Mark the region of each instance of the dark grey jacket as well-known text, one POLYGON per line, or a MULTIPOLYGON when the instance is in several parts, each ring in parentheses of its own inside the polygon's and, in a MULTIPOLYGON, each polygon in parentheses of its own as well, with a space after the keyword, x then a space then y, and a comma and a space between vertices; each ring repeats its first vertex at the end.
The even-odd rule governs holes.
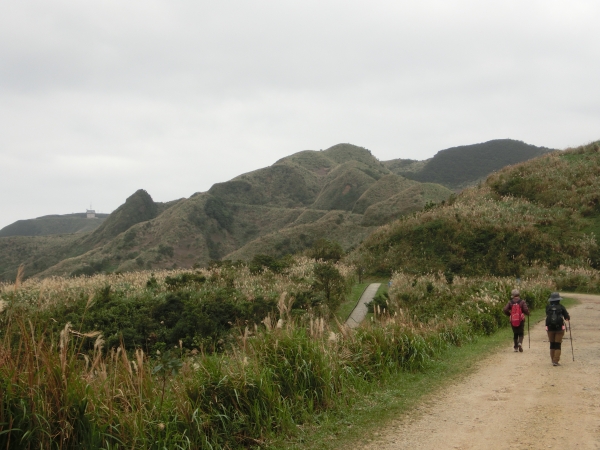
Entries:
POLYGON ((558 303, 551 303, 546 306, 546 326, 548 327, 548 331, 558 331, 562 330, 562 326, 564 323, 564 319, 570 320, 570 316, 565 308, 562 304, 558 303), (552 313, 552 308, 556 306, 557 308, 557 313, 561 316, 560 325, 554 326, 550 325, 550 317, 552 313))

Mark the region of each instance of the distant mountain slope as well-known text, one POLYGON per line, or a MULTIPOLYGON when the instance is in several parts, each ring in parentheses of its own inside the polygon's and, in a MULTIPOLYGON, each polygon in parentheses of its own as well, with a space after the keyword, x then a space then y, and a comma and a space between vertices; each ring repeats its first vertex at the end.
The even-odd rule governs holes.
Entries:
POLYGON ((501 139, 478 144, 455 147, 440 151, 420 168, 410 160, 393 160, 383 163, 395 173, 416 181, 437 183, 452 189, 461 189, 482 180, 491 173, 509 165, 520 163, 553 151, 552 149, 530 145, 523 142, 509 139, 501 139))
POLYGON ((533 267, 555 269, 562 265, 600 268, 600 141, 576 149, 550 153, 535 159, 505 168, 492 175, 480 186, 466 189, 455 199, 424 212, 398 220, 381 228, 368 237, 352 257, 374 273, 388 274, 400 267, 407 272, 419 273, 444 272, 451 278, 455 274, 492 274, 517 277, 526 274, 533 267))
MULTIPOLYGON (((154 202, 146 191, 138 189, 93 232, 77 234, 61 240, 37 240, 35 245, 13 237, 0 238, 0 249, 5 249, 11 257, 0 262, 0 279, 13 279, 19 263, 25 263, 27 275, 83 275, 104 272, 159 268, 186 267, 205 264, 214 259, 250 259, 258 252, 278 256, 303 250, 320 238, 336 240, 346 249, 355 248, 380 225, 421 210, 427 205, 441 204, 452 195, 452 191, 439 184, 418 182, 414 178, 431 172, 426 170, 434 159, 423 162, 409 160, 379 161, 367 149, 349 144, 339 144, 323 151, 302 151, 281 159, 271 166, 238 176, 229 181, 215 184, 207 191, 165 204, 154 202), (409 179, 395 172, 405 173, 414 179, 409 179)), ((455 169, 464 173, 464 161, 455 169)))
POLYGON ((74 213, 76 214, 56 215, 49 215, 27 220, 20 220, 0 229, 0 237, 15 236, 42 236, 62 234, 83 233, 92 231, 102 224, 109 214, 96 214, 96 218, 92 219, 87 219, 86 213, 74 213))
POLYGON ((14 281, 20 264, 26 264, 26 276, 36 274, 47 268, 57 264, 63 259, 62 253, 63 249, 71 245, 73 241, 79 239, 79 234, 68 234, 66 235, 30 236, 13 236, 0 238, 0 281, 14 281))

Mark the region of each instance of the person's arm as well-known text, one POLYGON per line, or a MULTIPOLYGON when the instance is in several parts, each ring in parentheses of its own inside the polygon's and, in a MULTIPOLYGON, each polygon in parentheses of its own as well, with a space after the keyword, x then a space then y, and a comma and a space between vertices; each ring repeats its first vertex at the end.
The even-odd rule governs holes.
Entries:
POLYGON ((530 315, 530 312, 528 307, 525 301, 523 300, 521 300, 521 308, 524 314, 528 316, 530 315))
POLYGON ((570 321, 570 316, 565 307, 561 305, 563 309, 563 316, 566 320, 570 321))
POLYGON ((510 316, 510 303, 512 302, 508 302, 503 309, 503 313, 508 316, 510 316))

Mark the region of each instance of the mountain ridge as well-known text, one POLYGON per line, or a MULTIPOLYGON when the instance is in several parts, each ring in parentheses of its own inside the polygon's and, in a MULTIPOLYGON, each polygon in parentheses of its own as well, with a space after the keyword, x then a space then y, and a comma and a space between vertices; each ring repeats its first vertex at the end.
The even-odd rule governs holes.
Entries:
MULTIPOLYGON (((30 250, 22 254, 28 275, 44 276, 59 275, 90 275, 94 273, 159 268, 188 267, 205 264, 214 259, 249 259, 258 252, 278 256, 303 250, 322 238, 339 241, 346 250, 355 247, 379 226, 404 215, 418 211, 428 204, 442 203, 452 195, 451 190, 438 184, 424 184, 395 173, 388 167, 417 167, 416 163, 402 164, 378 161, 368 149, 348 144, 338 144, 323 151, 304 150, 280 159, 270 166, 239 175, 228 181, 214 184, 208 191, 196 193, 190 197, 163 204, 155 203, 145 190, 137 190, 95 230, 77 237, 65 237, 63 246, 56 240, 38 239, 38 251, 30 250), (44 249, 46 245, 52 247, 51 255, 44 249)), ((18 252, 13 249, 10 258, 0 259, 0 278, 9 279, 15 275, 18 252)), ((10 238, 0 238, 0 247, 10 248, 10 238)))

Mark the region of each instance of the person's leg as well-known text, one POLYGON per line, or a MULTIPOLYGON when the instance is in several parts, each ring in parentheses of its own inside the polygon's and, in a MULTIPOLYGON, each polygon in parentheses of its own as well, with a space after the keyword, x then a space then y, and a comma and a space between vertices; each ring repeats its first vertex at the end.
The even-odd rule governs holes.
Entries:
POLYGON ((518 350, 519 331, 518 333, 518 331, 519 327, 516 327, 511 325, 513 332, 513 339, 514 343, 513 347, 515 352, 519 351, 518 350))
POLYGON ((564 335, 564 330, 562 330, 555 333, 555 339, 554 337, 555 345, 555 350, 553 360, 554 363, 558 364, 560 359, 561 353, 561 345, 564 335))
POLYGON ((550 345, 550 352, 551 360, 554 364, 554 357, 555 351, 554 346, 554 341, 556 332, 554 331, 547 331, 549 341, 550 345))
POLYGON ((524 323, 520 323, 522 324, 517 328, 518 331, 517 340, 518 349, 521 353, 523 350, 522 345, 524 337, 524 323))

